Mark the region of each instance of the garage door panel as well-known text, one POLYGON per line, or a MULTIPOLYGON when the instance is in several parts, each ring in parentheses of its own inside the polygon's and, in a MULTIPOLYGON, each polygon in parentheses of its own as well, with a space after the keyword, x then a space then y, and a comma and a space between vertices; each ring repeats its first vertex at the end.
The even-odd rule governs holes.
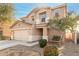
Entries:
POLYGON ((30 39, 30 38, 32 31, 30 30, 16 30, 18 31, 14 31, 14 39, 16 40, 29 41, 30 39))

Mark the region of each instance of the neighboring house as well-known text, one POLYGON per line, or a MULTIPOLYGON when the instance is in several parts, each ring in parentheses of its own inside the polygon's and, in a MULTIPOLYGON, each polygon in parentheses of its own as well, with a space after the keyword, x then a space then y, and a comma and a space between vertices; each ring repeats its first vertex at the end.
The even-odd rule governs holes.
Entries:
POLYGON ((2 35, 3 37, 3 38, 8 40, 9 39, 10 41, 11 35, 11 29, 10 28, 12 24, 11 22, 6 22, 4 23, 0 23, 0 40, 2 40, 2 35))
POLYGON ((67 13, 67 10, 66 5, 59 5, 61 6, 57 6, 53 8, 52 7, 48 7, 36 8, 31 11, 28 15, 20 19, 22 20, 20 21, 15 22, 11 27, 12 31, 12 33, 11 38, 15 40, 19 40, 29 42, 37 41, 42 37, 44 38, 42 39, 47 39, 48 40, 52 39, 53 35, 63 35, 63 32, 60 32, 54 29, 50 29, 48 26, 48 22, 50 18, 51 19, 56 15, 58 14, 60 18, 63 17, 65 17, 67 13))

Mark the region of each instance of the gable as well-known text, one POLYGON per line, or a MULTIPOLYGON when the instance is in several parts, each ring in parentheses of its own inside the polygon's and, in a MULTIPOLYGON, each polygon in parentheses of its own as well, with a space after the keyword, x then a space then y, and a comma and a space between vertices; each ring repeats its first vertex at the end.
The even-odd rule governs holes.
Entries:
MULTIPOLYGON (((67 10, 66 5, 58 5, 60 6, 52 7, 46 7, 36 8, 31 11, 28 15, 22 18, 21 19, 28 22, 32 22, 34 17, 36 21, 36 23, 39 23, 39 16, 40 18, 39 14, 46 12, 47 16, 47 19, 51 18, 50 19, 56 15, 57 14, 61 15, 60 16, 60 18, 65 17, 67 13, 67 12, 66 8, 67 10)), ((47 20, 47 22, 48 22, 48 21, 47 20)))
POLYGON ((36 13, 35 12, 39 10, 39 8, 36 8, 32 10, 26 17, 26 18, 30 16, 32 16, 36 13))
POLYGON ((36 12, 36 14, 39 13, 37 14, 44 12, 45 11, 49 11, 47 10, 53 9, 54 10, 59 9, 63 10, 66 9, 66 4, 62 4, 64 5, 61 5, 53 7, 46 7, 36 8, 31 11, 26 17, 28 18, 30 16, 34 16, 36 12))
POLYGON ((17 23, 15 23, 13 27, 10 28, 15 30, 16 29, 31 29, 32 27, 32 25, 27 23, 25 23, 21 21, 17 23))

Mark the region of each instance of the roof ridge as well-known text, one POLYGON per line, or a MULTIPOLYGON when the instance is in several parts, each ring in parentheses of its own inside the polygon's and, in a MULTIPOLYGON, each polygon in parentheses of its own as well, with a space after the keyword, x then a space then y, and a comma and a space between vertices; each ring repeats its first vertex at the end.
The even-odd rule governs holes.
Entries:
POLYGON ((34 11, 36 11, 43 8, 47 8, 54 9, 59 8, 67 5, 66 4, 65 2, 64 4, 53 7, 48 6, 40 7, 36 7, 32 9, 30 13, 29 13, 24 17, 20 18, 23 19, 21 18, 26 18, 34 11))

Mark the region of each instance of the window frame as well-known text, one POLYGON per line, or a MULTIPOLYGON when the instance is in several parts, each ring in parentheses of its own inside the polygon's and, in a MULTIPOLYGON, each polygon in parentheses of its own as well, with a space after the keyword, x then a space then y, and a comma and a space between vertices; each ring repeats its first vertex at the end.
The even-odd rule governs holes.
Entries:
POLYGON ((41 13, 39 13, 39 19, 42 21, 40 22, 46 22, 47 14, 47 12, 45 11, 41 13), (44 18, 44 21, 43 20, 44 18))

